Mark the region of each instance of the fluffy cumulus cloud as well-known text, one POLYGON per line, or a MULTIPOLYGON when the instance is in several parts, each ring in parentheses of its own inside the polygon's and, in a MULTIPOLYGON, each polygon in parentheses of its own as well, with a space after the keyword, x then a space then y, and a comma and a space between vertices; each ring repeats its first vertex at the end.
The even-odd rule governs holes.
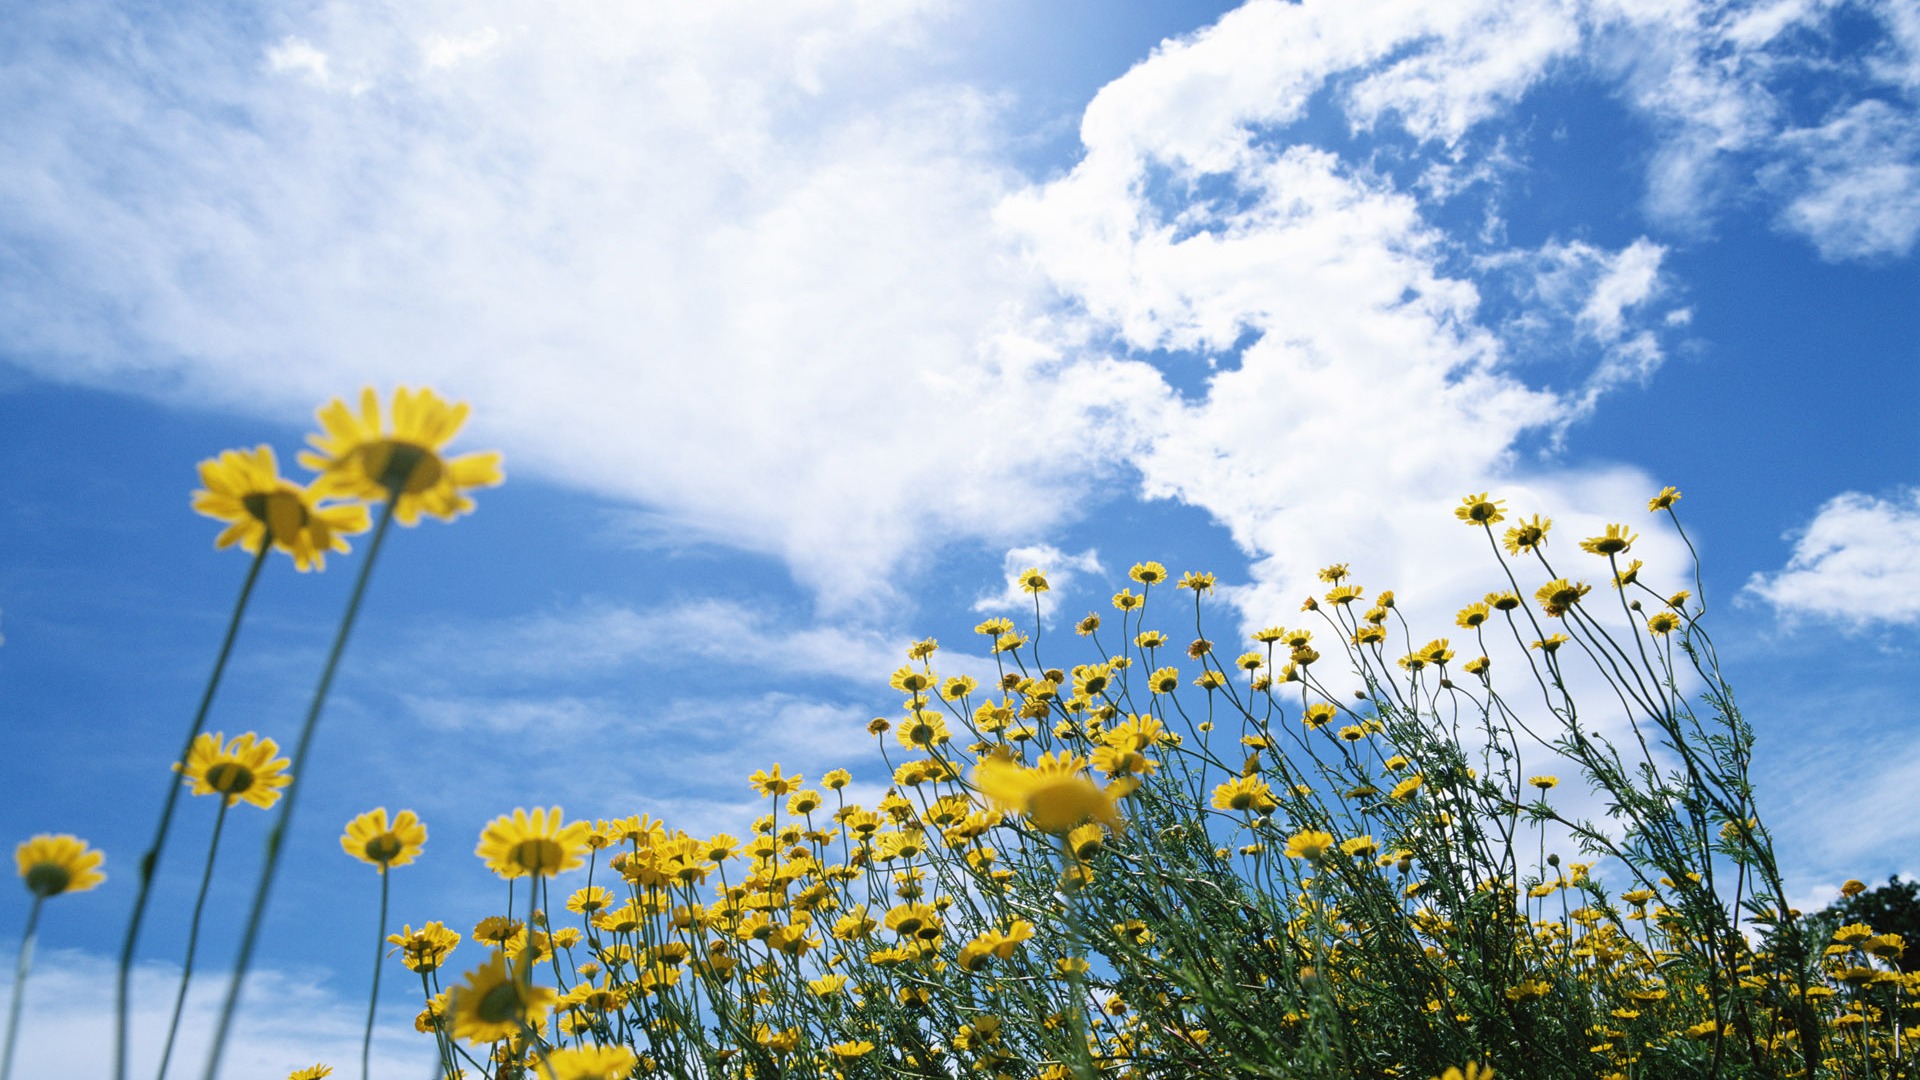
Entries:
POLYGON ((1794 540, 1792 555, 1785 567, 1776 572, 1754 574, 1746 590, 1773 605, 1782 615, 1813 617, 1862 629, 1875 624, 1913 625, 1920 622, 1920 488, 1913 488, 1884 499, 1857 492, 1846 492, 1827 502, 1794 540))
MULTIPOLYGON (((1460 494, 1493 484, 1573 523, 1640 501, 1647 481, 1627 468, 1569 475, 1516 449, 1577 421, 1610 389, 1652 376, 1685 312, 1673 309, 1658 235, 1611 246, 1569 237, 1511 249, 1498 228, 1502 183, 1527 163, 1506 138, 1531 93, 1550 80, 1623 102, 1652 140, 1645 196, 1651 233, 1702 220, 1728 194, 1773 198, 1781 223, 1835 258, 1899 255, 1915 243, 1913 141, 1881 137, 1913 118, 1916 33, 1895 0, 1862 6, 1886 41, 1841 63, 1818 55, 1829 6, 1380 0, 1254 1, 1145 58, 1086 107, 1079 160, 1041 183, 1015 173, 995 94, 930 72, 947 7, 862 0, 649 7, 590 0, 530 20, 510 3, 327 6, 245 20, 210 12, 135 27, 101 3, 35 8, 10 34, 0 104, 23 121, 0 133, 0 346, 34 371, 295 419, 329 393, 403 374, 474 402, 476 437, 505 446, 515 467, 639 506, 672 534, 780 556, 830 610, 880 612, 894 580, 941 543, 1032 544, 1126 486, 1205 508, 1254 559, 1257 589, 1292 591, 1318 560, 1353 557, 1401 579, 1464 544, 1445 511, 1460 494), (1787 83, 1843 66, 1847 93, 1794 96, 1787 83)), ((547 705, 592 725, 594 702, 547 705)))

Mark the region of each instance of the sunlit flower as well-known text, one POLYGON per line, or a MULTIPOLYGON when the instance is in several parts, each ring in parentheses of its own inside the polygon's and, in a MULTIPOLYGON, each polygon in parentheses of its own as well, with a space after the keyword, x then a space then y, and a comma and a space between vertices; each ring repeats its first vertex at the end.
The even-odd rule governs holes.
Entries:
POLYGON ((422 511, 447 521, 472 510, 474 505, 464 492, 472 488, 499 485, 504 479, 498 451, 472 453, 453 458, 442 457, 441 449, 455 437, 468 415, 468 405, 447 403, 432 390, 395 389, 389 424, 384 422, 378 394, 371 387, 362 390, 358 414, 337 398, 316 413, 323 431, 307 438, 314 451, 302 451, 299 462, 320 474, 315 490, 374 502, 395 498, 394 515, 403 525, 416 524, 422 511))
POLYGON ((294 778, 284 771, 290 763, 287 759, 275 757, 279 749, 273 738, 260 738, 250 732, 237 736, 229 743, 223 744, 221 734, 203 732, 195 738, 183 769, 178 762, 174 766, 194 795, 221 794, 229 807, 243 800, 264 809, 272 807, 294 778))
POLYGON ((638 1059, 632 1051, 624 1047, 610 1046, 582 1047, 556 1049, 536 1058, 534 1074, 539 1080, 624 1080, 638 1063, 638 1059))
POLYGON ((1673 486, 1667 486, 1662 488, 1658 494, 1649 501, 1648 506, 1649 512, 1656 512, 1663 509, 1667 509, 1682 498, 1681 492, 1673 486))
POLYGON ((462 939, 459 933, 448 929, 439 921, 427 923, 417 931, 406 924, 400 933, 389 935, 387 941, 398 950, 403 964, 414 972, 429 972, 437 970, 462 939))
POLYGON ((104 860, 104 854, 87 846, 86 842, 70 834, 39 834, 16 847, 16 860, 19 874, 29 891, 41 898, 72 892, 89 891, 105 881, 105 874, 98 870, 104 860))
POLYGON ((1536 514, 1530 519, 1519 519, 1515 525, 1507 529, 1502 540, 1502 544, 1509 554, 1518 555, 1524 552, 1532 551, 1543 545, 1552 524, 1552 520, 1536 514))
POLYGON ((1581 549, 1593 554, 1610 555, 1628 551, 1636 538, 1625 525, 1608 524, 1602 535, 1585 539, 1580 542, 1581 549))
POLYGON ((323 1080, 332 1075, 332 1067, 323 1063, 318 1063, 311 1066, 294 1070, 288 1074, 287 1080, 323 1080))
POLYGON ((326 505, 320 492, 279 477, 274 451, 262 444, 251 450, 229 450, 198 465, 204 489, 193 493, 192 508, 199 513, 229 523, 214 541, 220 550, 238 544, 247 552, 257 554, 266 542, 288 553, 299 570, 322 569, 327 551, 346 552, 350 550, 344 536, 365 531, 369 524, 366 508, 358 503, 326 505))
POLYGON ((1036 594, 1049 591, 1050 586, 1044 574, 1037 568, 1029 568, 1019 575, 1018 582, 1022 590, 1031 593, 1036 594))
POLYGON ((525 809, 517 809, 509 816, 500 816, 484 828, 475 852, 499 876, 510 879, 531 875, 547 876, 572 869, 584 861, 587 837, 593 828, 586 820, 564 825, 561 808, 556 806, 549 809, 535 808, 530 815, 525 809))
POLYGON ((402 810, 389 822, 386 808, 380 807, 362 814, 348 823, 341 839, 342 847, 349 855, 380 868, 384 872, 386 868, 408 865, 420 853, 428 834, 412 810, 402 810))
POLYGON ((1330 833, 1319 830, 1307 829, 1296 833, 1288 839, 1285 849, 1285 854, 1290 857, 1318 861, 1335 845, 1335 837, 1330 833))
POLYGON ((1144 563, 1136 564, 1130 569, 1129 574, 1131 579, 1146 586, 1151 586, 1165 581, 1169 574, 1161 563, 1148 561, 1144 563))
POLYGON ((1455 515, 1460 521, 1472 525, 1490 526, 1504 520, 1503 508, 1504 500, 1490 500, 1487 492, 1463 497, 1461 506, 1455 508, 1455 515))
POLYGON ((1556 578, 1539 588, 1536 593, 1536 599, 1542 606, 1546 614, 1553 617, 1560 617, 1590 591, 1590 587, 1583 583, 1571 582, 1564 578, 1556 578))

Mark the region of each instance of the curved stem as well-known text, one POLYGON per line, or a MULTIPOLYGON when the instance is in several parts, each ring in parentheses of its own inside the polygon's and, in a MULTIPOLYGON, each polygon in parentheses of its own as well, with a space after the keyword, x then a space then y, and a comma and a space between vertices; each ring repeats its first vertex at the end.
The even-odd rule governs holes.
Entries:
MULTIPOLYGON (((172 817, 182 785, 170 777, 166 798, 153 842, 139 864, 139 884, 120 958, 116 980, 116 1002, 114 1076, 117 1080, 125 1080, 130 974, 139 935, 161 852, 168 834, 172 817)), ((250 567, 237 600, 224 638, 195 716, 176 764, 184 768, 195 740, 201 732, 234 645, 251 593, 272 546, 270 542, 263 542, 250 567)))
POLYGON ((389 893, 389 867, 383 864, 380 868, 381 892, 379 926, 376 938, 376 949, 371 990, 362 1050, 362 1080, 369 1080, 370 1050, 381 978, 381 965, 385 955, 386 933, 389 893))
POLYGON ((177 991, 157 1076, 163 1080, 173 1051, 194 965, 202 916, 213 872, 217 850, 230 804, 230 797, 222 796, 210 842, 202 879, 191 918, 187 948, 179 987, 177 991))
POLYGON ((267 837, 265 858, 212 1044, 204 1076, 205 1080, 214 1080, 263 919, 265 908, 297 797, 304 788, 304 766, 319 719, 378 556, 392 521, 396 497, 390 495, 385 503, 371 543, 325 665, 291 759, 292 784, 286 789, 281 814, 267 837))
POLYGON ((24 997, 24 987, 29 970, 39 914, 45 897, 36 894, 29 915, 17 959, 16 974, 11 996, 4 1046, 0 1051, 0 1080, 6 1080, 10 1076, 12 1059, 24 997))

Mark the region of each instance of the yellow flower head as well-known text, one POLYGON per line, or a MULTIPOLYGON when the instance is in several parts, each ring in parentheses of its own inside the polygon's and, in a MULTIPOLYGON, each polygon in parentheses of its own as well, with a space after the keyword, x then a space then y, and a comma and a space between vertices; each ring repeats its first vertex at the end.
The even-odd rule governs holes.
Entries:
POLYGON ((311 1066, 294 1070, 288 1074, 287 1080, 324 1080, 332 1075, 332 1067, 323 1063, 318 1063, 311 1066))
POLYGON ((394 516, 406 525, 416 524, 422 511, 448 521, 474 508, 465 490, 503 483, 500 453, 491 450, 447 459, 440 450, 457 434, 469 411, 465 404, 448 404, 430 389, 395 389, 390 425, 384 424, 378 394, 370 387, 363 390, 358 414, 337 398, 316 413, 323 431, 308 438, 315 451, 302 451, 299 462, 321 474, 314 487, 319 490, 372 502, 395 498, 394 516))
POLYGON ((1504 500, 1490 500, 1487 492, 1463 497, 1461 506, 1455 508, 1455 515, 1461 521, 1470 525, 1490 526, 1504 520, 1503 508, 1504 500))
POLYGON ((400 933, 387 936, 387 941, 399 951, 404 965, 414 972, 429 972, 437 970, 462 939, 459 933, 448 929, 440 922, 427 922, 418 932, 406 925, 400 933))
POLYGON ((548 809, 535 808, 530 815, 525 809, 516 809, 511 816, 498 817, 484 829, 475 852, 499 876, 510 879, 531 875, 550 875, 575 868, 583 862, 587 836, 593 829, 585 820, 564 825, 561 807, 548 809))
POLYGON ((368 511, 359 504, 324 506, 321 492, 279 477, 272 447, 261 445, 251 450, 229 450, 198 465, 204 489, 194 492, 192 506, 196 512, 229 523, 215 540, 218 550, 238 544, 247 552, 257 554, 267 542, 291 555, 298 570, 323 569, 327 551, 345 552, 351 549, 343 537, 368 529, 368 511))
POLYGON ((1572 582, 1564 578, 1557 578, 1536 590, 1536 598, 1548 616, 1561 617, 1585 595, 1590 591, 1590 587, 1582 583, 1572 582))
POLYGON ((519 1037, 524 1025, 538 1029, 558 993, 552 989, 531 984, 527 970, 508 971, 506 953, 496 952, 480 967, 467 973, 462 983, 451 988, 449 1017, 452 1036, 477 1045, 519 1037))
POLYGON ((1667 486, 1662 488, 1658 494, 1649 501, 1648 508, 1649 512, 1656 512, 1663 509, 1668 509, 1682 497, 1681 491, 1671 486, 1667 486))
POLYGON ((269 808, 280 798, 281 790, 294 780, 285 770, 290 763, 287 759, 275 757, 279 748, 272 738, 260 738, 250 731, 223 745, 221 733, 201 733, 192 744, 184 769, 176 762, 174 769, 183 773, 183 783, 190 784, 193 795, 222 794, 229 807, 243 800, 264 809, 269 808))
POLYGON ((1636 537, 1625 525, 1608 524, 1602 535, 1585 539, 1580 542, 1581 549, 1594 554, 1607 555, 1617 554, 1629 550, 1636 537))
POLYGON ((1134 565, 1129 572, 1129 576, 1135 581, 1149 587, 1164 582, 1168 576, 1168 572, 1161 563, 1150 561, 1134 565))
POLYGON ((1552 525, 1552 520, 1536 514, 1531 518, 1521 518, 1516 524, 1505 531, 1502 542, 1505 549, 1512 555, 1518 555, 1525 551, 1532 551, 1542 546, 1552 525))
POLYGON ((427 837, 426 829, 412 810, 401 810, 389 824, 386 808, 380 807, 360 815, 347 824, 340 843, 347 854, 377 867, 383 872, 390 866, 403 866, 411 863, 420 852, 427 837))
POLYGON ((20 844, 16 849, 18 872, 30 893, 43 898, 70 892, 81 892, 93 889, 105 880, 105 875, 98 870, 104 860, 103 852, 89 849, 86 842, 70 834, 39 834, 20 844))
POLYGON ((1297 833, 1290 837, 1285 848, 1286 855, 1293 858, 1302 858, 1317 862, 1334 846, 1335 840, 1332 834, 1324 831, 1308 829, 1297 833))
POLYGON ((1036 594, 1048 591, 1050 586, 1044 574, 1037 568, 1029 568, 1020 574, 1018 580, 1020 587, 1025 591, 1036 594))
POLYGON ((1074 755, 1063 753, 1043 756, 1037 766, 1030 769, 1001 756, 980 760, 973 773, 973 784, 996 808, 1025 815, 1035 828, 1062 836, 1088 820, 1096 821, 1117 832, 1126 827, 1118 808, 1118 799, 1131 791, 1131 783, 1122 779, 1102 788, 1085 772, 1085 763, 1074 755))
POLYGON ((1493 1080, 1494 1073, 1491 1067, 1470 1062, 1463 1071, 1460 1067, 1449 1067, 1442 1076, 1436 1077, 1433 1080, 1493 1080))
POLYGON ((541 1080, 621 1080, 629 1075, 639 1061, 631 1050, 623 1047, 601 1046, 568 1048, 552 1051, 537 1061, 534 1075, 541 1080))

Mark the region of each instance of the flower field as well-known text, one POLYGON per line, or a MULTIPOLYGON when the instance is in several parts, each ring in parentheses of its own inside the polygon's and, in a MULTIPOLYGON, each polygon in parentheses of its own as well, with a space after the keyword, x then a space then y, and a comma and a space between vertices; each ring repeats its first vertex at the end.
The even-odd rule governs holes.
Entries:
MULTIPOLYGON (((379 875, 382 937, 369 995, 368 1040, 379 1000, 414 995, 422 1056, 438 1078, 1008 1077, 1539 1078, 1901 1077, 1920 1066, 1908 1031, 1920 977, 1901 974, 1902 938, 1863 923, 1822 931, 1790 905, 1749 767, 1754 739, 1717 664, 1694 566, 1643 566, 1630 522, 1584 538, 1555 533, 1549 512, 1475 493, 1457 507, 1458 526, 1486 536, 1485 587, 1444 627, 1409 625, 1394 597, 1340 564, 1320 570, 1321 589, 1279 623, 1245 635, 1204 617, 1214 576, 1140 561, 1109 609, 1054 628, 1041 616, 1046 567, 1022 575, 1033 619, 988 618, 965 649, 990 655, 998 677, 942 674, 942 646, 919 640, 887 678, 900 707, 869 724, 873 758, 809 777, 767 765, 741 781, 763 799, 761 816, 709 837, 618 808, 504 807, 473 850, 499 880, 496 911, 475 926, 385 925, 391 875, 413 873, 432 823, 383 806, 346 823, 340 846, 379 875), (892 781, 878 800, 854 801, 855 777, 883 767, 892 781)), ((446 455, 466 408, 405 390, 321 408, 303 485, 280 477, 272 449, 232 450, 204 462, 194 508, 227 524, 216 543, 251 553, 250 570, 146 857, 114 852, 108 871, 135 884, 121 960, 120 1076, 200 1070, 200 1062, 127 1060, 125 986, 145 921, 176 918, 191 926, 181 997, 202 932, 241 942, 208 1076, 214 1075, 271 891, 282 830, 334 827, 292 816, 302 784, 344 782, 305 770, 308 752, 390 524, 460 517, 502 475, 499 454, 446 455), (352 595, 304 722, 274 737, 203 730, 256 577, 274 550, 315 571, 369 530, 352 595), (244 925, 200 925, 221 827, 216 825, 196 906, 175 912, 150 904, 152 875, 183 793, 273 813, 275 832, 244 925)), ((12 992, 5 1055, 25 1039, 18 1008, 44 900, 101 885, 102 854, 72 836, 37 836, 18 847, 19 875, 34 898, 12 992)), ((1684 538, 1679 491, 1667 487, 1631 512, 1663 515, 1684 538)), ((364 1072, 366 1059, 297 1070, 296 1079, 364 1072)))

